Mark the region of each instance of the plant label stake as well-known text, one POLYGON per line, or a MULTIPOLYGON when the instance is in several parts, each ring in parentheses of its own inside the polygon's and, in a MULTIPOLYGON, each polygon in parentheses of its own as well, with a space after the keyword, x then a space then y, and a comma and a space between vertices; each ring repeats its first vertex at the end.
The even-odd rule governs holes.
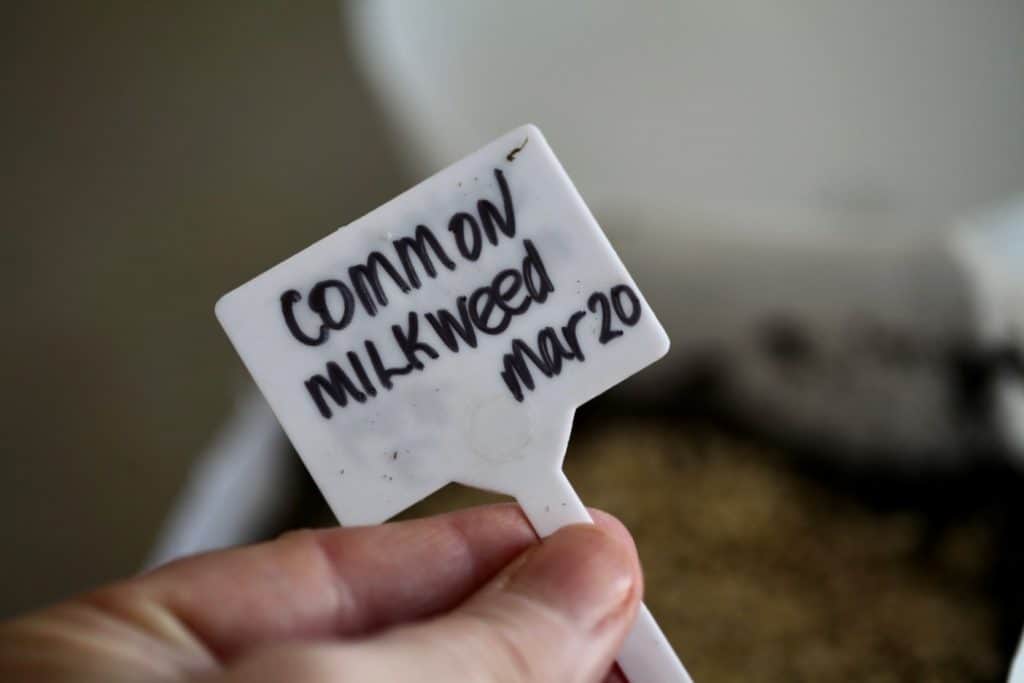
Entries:
MULTIPOLYGON (((215 307, 219 320, 341 523, 348 525, 380 523, 452 481, 515 497, 541 538, 568 524, 592 522, 561 470, 576 408, 666 354, 668 337, 536 126, 524 126, 507 134, 224 296, 215 307)), ((689 677, 647 609, 643 606, 617 660, 629 679, 638 683, 690 682, 689 677)))

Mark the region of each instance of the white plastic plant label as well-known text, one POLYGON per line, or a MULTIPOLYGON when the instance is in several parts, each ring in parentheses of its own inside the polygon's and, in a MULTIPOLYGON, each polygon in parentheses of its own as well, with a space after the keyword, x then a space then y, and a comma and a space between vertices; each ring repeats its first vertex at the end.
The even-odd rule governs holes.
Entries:
MULTIPOLYGON (((452 481, 516 497, 539 535, 544 536, 567 524, 591 521, 561 471, 575 408, 666 354, 668 337, 537 128, 526 125, 507 134, 224 296, 216 305, 217 316, 339 520, 346 525, 380 523, 452 481)), ((630 680, 647 683, 691 680, 649 614, 643 609, 618 661, 630 680)))

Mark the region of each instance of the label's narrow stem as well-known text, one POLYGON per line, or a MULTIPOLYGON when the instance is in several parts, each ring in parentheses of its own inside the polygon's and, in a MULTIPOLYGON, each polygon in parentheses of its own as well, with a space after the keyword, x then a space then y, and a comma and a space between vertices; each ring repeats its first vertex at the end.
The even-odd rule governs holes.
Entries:
MULTIPOLYGON (((631 683, 694 683, 646 606, 641 604, 635 621, 622 646, 617 661, 624 674, 631 683)), ((537 483, 530 492, 517 497, 518 502, 537 533, 542 538, 550 535, 563 526, 581 523, 592 523, 592 518, 563 473, 559 473, 537 483)))
POLYGON ((593 522, 589 513, 563 473, 559 471, 554 475, 532 484, 528 493, 517 496, 517 500, 537 534, 542 538, 550 535, 562 527, 567 525, 593 522))

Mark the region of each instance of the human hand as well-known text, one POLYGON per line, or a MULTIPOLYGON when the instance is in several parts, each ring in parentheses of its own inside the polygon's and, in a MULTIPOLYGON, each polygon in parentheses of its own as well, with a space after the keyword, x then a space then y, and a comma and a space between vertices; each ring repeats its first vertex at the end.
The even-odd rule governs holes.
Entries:
POLYGON ((0 681, 57 683, 186 681, 192 683, 306 683, 463 681, 588 683, 624 680, 612 663, 641 599, 642 579, 630 534, 610 516, 595 512, 596 525, 568 526, 539 543, 519 509, 512 504, 471 509, 427 519, 369 527, 294 532, 268 543, 189 558, 0 625, 0 681))

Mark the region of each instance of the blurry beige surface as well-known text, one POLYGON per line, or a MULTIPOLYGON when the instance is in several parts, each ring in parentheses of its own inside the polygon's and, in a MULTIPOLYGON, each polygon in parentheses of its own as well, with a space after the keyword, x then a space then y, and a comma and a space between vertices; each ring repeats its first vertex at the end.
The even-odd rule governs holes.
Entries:
POLYGON ((4 106, 0 118, 4 167, 0 270, 8 313, 0 340, 4 446, 0 470, 0 546, 5 557, 0 616, 137 569, 191 461, 222 417, 243 379, 243 370, 212 316, 217 296, 404 188, 382 116, 347 63, 334 2, 145 4, 104 2, 7 5, 2 31, 4 106))

